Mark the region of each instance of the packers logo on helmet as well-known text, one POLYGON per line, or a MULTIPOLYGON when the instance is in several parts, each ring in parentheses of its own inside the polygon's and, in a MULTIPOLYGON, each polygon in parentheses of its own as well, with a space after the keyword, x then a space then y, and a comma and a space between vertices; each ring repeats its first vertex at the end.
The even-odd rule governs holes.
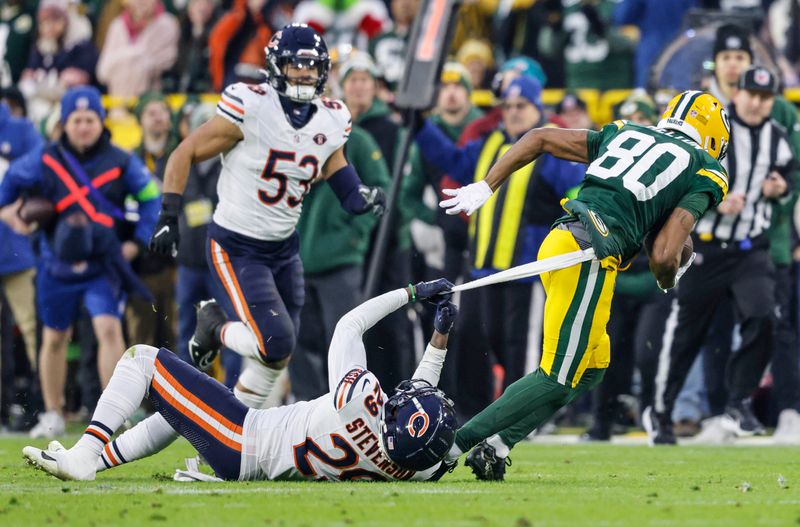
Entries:
POLYGON ((730 139, 730 123, 728 115, 723 106, 715 97, 707 93, 699 91, 686 91, 674 97, 669 103, 657 127, 675 130, 683 133, 692 139, 714 158, 720 161, 725 157, 730 139))

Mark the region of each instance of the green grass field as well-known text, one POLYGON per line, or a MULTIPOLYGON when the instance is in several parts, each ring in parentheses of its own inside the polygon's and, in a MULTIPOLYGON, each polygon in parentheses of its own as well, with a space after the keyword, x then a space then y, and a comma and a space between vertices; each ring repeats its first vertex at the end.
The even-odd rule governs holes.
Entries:
POLYGON ((781 526, 800 525, 800 449, 767 447, 682 447, 651 449, 644 446, 523 444, 514 450, 506 483, 476 482, 467 468, 461 467, 438 483, 174 483, 170 476, 193 450, 182 440, 152 458, 102 474, 92 483, 64 483, 24 465, 20 451, 28 439, 0 437, 0 526, 75 525, 95 526, 120 525, 306 525, 310 526, 339 525, 575 526, 781 526))

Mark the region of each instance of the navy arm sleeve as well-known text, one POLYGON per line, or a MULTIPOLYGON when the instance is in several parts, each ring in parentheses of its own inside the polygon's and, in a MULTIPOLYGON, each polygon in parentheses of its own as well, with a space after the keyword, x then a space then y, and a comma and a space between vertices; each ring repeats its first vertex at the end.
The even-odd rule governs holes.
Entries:
POLYGON ((327 179, 328 184, 340 202, 344 210, 351 214, 358 215, 365 213, 369 210, 369 205, 359 191, 362 182, 352 165, 348 164, 336 172, 327 179))

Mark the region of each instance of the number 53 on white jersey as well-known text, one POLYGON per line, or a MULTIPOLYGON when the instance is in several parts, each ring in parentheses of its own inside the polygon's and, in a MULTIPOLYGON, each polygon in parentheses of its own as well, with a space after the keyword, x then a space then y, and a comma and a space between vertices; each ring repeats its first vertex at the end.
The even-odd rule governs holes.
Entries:
POLYGON ((219 203, 213 216, 214 222, 224 228, 259 240, 278 241, 286 239, 293 233, 301 212, 303 198, 309 191, 329 157, 346 143, 351 127, 351 116, 343 102, 321 98, 315 99, 311 104, 315 106, 314 114, 304 127, 296 130, 286 117, 277 92, 269 84, 251 85, 237 83, 226 88, 217 107, 217 114, 227 119, 241 129, 245 138, 223 156, 223 166, 218 185, 219 203))

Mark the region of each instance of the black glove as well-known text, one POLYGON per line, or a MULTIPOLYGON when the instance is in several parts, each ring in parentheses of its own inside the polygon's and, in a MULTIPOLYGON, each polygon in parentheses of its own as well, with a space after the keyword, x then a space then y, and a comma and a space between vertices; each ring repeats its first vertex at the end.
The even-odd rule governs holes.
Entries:
POLYGON ((376 217, 380 217, 384 214, 386 206, 386 196, 382 189, 378 187, 371 187, 364 185, 360 185, 358 191, 367 204, 367 209, 371 211, 376 217))
POLYGON ((438 303, 434 321, 434 327, 437 332, 444 335, 449 333, 458 314, 458 306, 454 304, 449 298, 438 303))
MULTIPOLYGON (((409 285, 412 301, 428 299, 434 296, 450 291, 455 285, 443 278, 426 282, 421 282, 415 285, 409 285)), ((444 298, 449 299, 450 295, 449 295, 444 298)))
POLYGON ((149 249, 156 254, 167 255, 176 257, 180 239, 178 223, 178 216, 180 212, 182 199, 181 195, 176 193, 164 193, 162 196, 162 206, 157 225, 149 244, 149 249))

